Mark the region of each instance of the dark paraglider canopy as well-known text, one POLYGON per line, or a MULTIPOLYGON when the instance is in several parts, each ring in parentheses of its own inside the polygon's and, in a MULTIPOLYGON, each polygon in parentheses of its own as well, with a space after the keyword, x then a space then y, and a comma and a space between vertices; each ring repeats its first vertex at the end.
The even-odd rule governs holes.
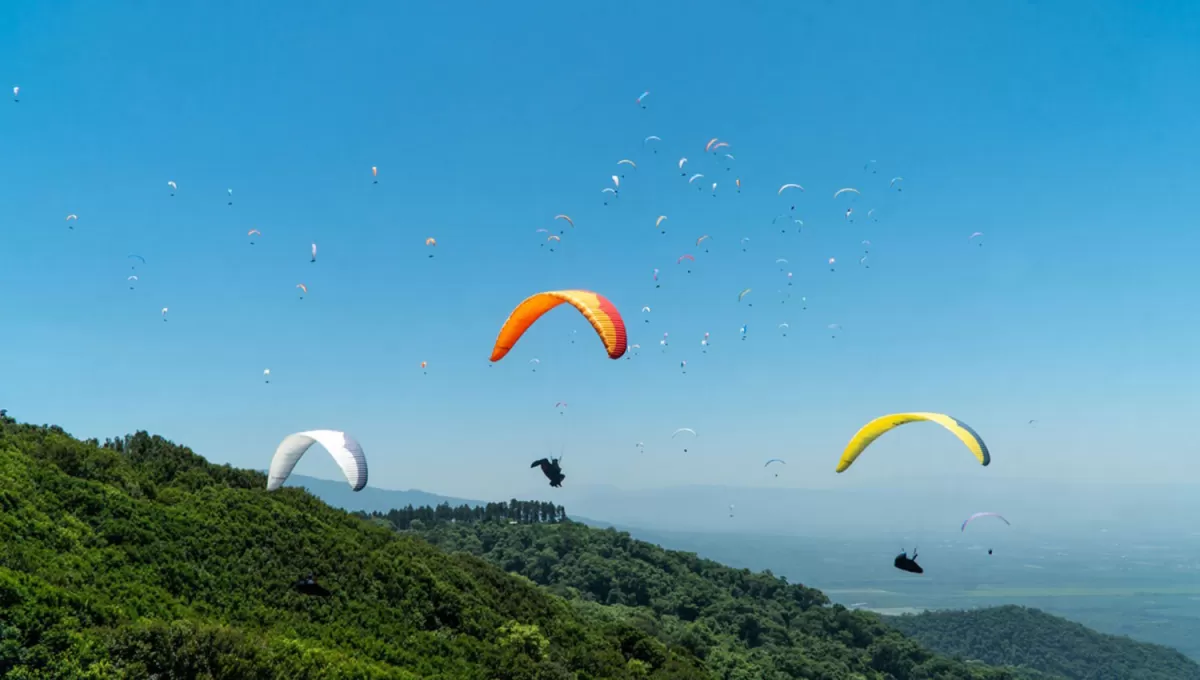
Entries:
POLYGON ((332 593, 315 582, 315 577, 311 573, 299 580, 292 586, 299 592, 306 595, 322 597, 329 597, 332 593))
POLYGON ((922 574, 924 569, 915 561, 918 556, 917 550, 915 548, 912 558, 908 557, 906 552, 897 555, 894 561, 895 568, 911 573, 922 574))
POLYGON ((529 466, 532 468, 540 466, 542 472, 550 481, 550 486, 555 487, 561 487, 562 482, 566 476, 562 473, 558 458, 548 459, 544 458, 535 461, 529 466))

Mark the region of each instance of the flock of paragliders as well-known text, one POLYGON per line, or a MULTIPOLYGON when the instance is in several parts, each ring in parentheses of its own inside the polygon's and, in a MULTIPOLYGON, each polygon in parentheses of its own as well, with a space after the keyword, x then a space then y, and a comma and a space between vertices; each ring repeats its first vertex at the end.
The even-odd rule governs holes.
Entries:
MULTIPOLYGON (((627 352, 641 347, 628 344, 625 321, 617 307, 601 293, 584 290, 560 290, 535 293, 517 304, 500 327, 489 361, 501 362, 523 336, 544 314, 566 303, 589 321, 610 359, 628 358, 627 352)), ((305 452, 317 443, 330 454, 355 492, 367 485, 367 461, 361 445, 350 434, 333 430, 312 430, 289 435, 277 446, 268 471, 267 491, 279 490, 305 452)), ((913 422, 933 422, 955 435, 984 467, 990 463, 990 454, 982 438, 965 423, 942 413, 913 412, 884 415, 869 422, 851 437, 836 467, 837 474, 846 471, 874 440, 896 427, 913 422)), ((567 476, 562 472, 560 458, 544 458, 534 461, 530 468, 540 468, 552 487, 559 488, 567 476)), ((730 170, 734 161, 730 143, 713 137, 704 146, 704 152, 721 160, 730 170)), ((560 243, 568 227, 574 231, 575 221, 566 213, 553 216, 565 226, 556 235, 543 228, 535 230, 546 237, 543 246, 560 243)), ((688 185, 704 191, 703 172, 690 172, 688 157, 681 157, 675 165, 688 185)), ((911 558, 905 552, 895 558, 893 566, 907 572, 922 574, 915 549, 911 558)), ((328 596, 310 575, 296 582, 295 589, 308 594, 328 596)), ((782 220, 783 233, 790 226, 804 227, 792 204, 788 213, 774 217, 772 225, 782 220)), ((620 197, 622 175, 611 175, 612 186, 602 189, 605 204, 620 197)), ((777 196, 806 192, 800 183, 787 182, 778 187, 777 196)), ((657 155, 662 139, 654 134, 644 138, 642 146, 657 155)), ((961 530, 980 517, 994 517, 1009 522, 994 512, 979 512, 964 520, 961 530)), ((834 200, 844 195, 862 196, 860 189, 846 186, 833 193, 834 200)), ((698 436, 692 428, 679 428, 670 436, 674 438, 698 436)), ((889 190, 903 191, 904 178, 896 176, 888 184, 889 190)), ((864 240, 860 265, 867 267, 870 240, 864 240)), ((637 163, 631 159, 620 159, 616 166, 637 170, 637 163)), ((664 231, 668 216, 664 214, 656 217, 654 227, 664 231)), ((682 254, 675 264, 695 263, 695 255, 682 254)), ((251 246, 262 233, 256 228, 246 232, 251 246)), ((73 213, 66 216, 67 227, 72 230, 80 217, 73 213)), ((982 232, 973 232, 967 240, 982 246, 982 232)), ((637 106, 645 110, 648 91, 636 98, 637 106)), ((166 183, 172 197, 180 189, 174 179, 166 183)), ((310 262, 317 263, 317 243, 311 243, 310 262)), ((745 287, 736 297, 740 304, 753 290, 745 287)), ((696 248, 703 246, 711 237, 705 233, 695 241, 696 248)), ((304 282, 295 284, 301 298, 309 292, 304 282)), ((845 208, 844 220, 853 222, 854 207, 845 208)), ((835 339, 841 326, 837 323, 826 326, 835 339)), ((772 458, 763 466, 786 465, 785 460, 772 458)), ((370 167, 373 184, 378 184, 378 166, 370 167)), ((870 160, 863 169, 874 175, 876 161, 870 160)), ((134 273, 126 278, 131 290, 139 279, 134 273)), ((706 332, 700 345, 706 353, 710 335, 706 332)), ((734 178, 735 192, 742 193, 742 179, 734 178)), ((227 205, 233 206, 233 189, 226 190, 227 205)), ((426 238, 425 247, 437 247, 436 238, 426 238)), ((784 271, 789 263, 782 257, 775 262, 784 271)), ((658 288, 660 269, 653 269, 653 280, 658 288)), ((19 103, 20 87, 13 86, 14 101, 19 103)), ((130 254, 127 258, 146 263, 142 255, 130 254)), ((717 196, 718 182, 708 185, 713 196, 717 196)), ((270 369, 263 369, 264 382, 270 383, 270 369)), ((829 257, 827 263, 833 272, 837 258, 829 257)), ((529 362, 535 372, 541 360, 534 358, 529 362)), ((160 313, 165 323, 170 309, 163 307, 160 313)), ((668 333, 664 333, 659 345, 668 346, 668 333)), ((740 245, 744 252, 750 238, 741 238, 740 245)), ((739 330, 744 341, 748 327, 745 323, 739 330)), ((781 323, 778 328, 785 336, 789 325, 781 323)), ((555 408, 566 409, 566 402, 557 402, 555 408)), ((793 273, 786 272, 787 283, 790 287, 793 273)), ((686 373, 687 360, 681 360, 680 367, 686 373)), ((652 308, 644 306, 641 313, 649 314, 652 308)), ((424 371, 429 364, 423 360, 419 365, 424 371)), ((874 210, 867 211, 867 218, 873 219, 874 210)), ((644 451, 644 443, 638 442, 637 448, 644 451)), ((729 506, 730 518, 735 506, 729 506)))

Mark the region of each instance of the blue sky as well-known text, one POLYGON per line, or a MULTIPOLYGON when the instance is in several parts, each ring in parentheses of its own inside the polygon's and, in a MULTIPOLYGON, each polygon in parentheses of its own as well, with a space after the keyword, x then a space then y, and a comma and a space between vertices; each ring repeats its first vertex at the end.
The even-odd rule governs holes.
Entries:
MULTIPOLYGON (((986 484, 987 477, 1175 481, 1200 473, 1189 435, 1196 399, 1195 196, 1200 10, 1194 3, 812 3, 548 3, 519 7, 480 3, 6 3, 0 10, 0 84, 21 86, 20 102, 0 105, 1 403, 20 419, 56 423, 83 437, 146 429, 190 446, 212 460, 263 469, 283 435, 325 426, 355 433, 371 458, 371 485, 503 498, 541 485, 527 461, 566 446, 570 482, 635 485, 722 483, 825 487, 888 483, 986 484), (514 305, 532 292, 575 287, 601 291, 621 309, 640 355, 611 362, 581 317, 563 308, 545 317, 500 364, 487 366, 496 331, 514 305), (846 440, 869 417, 903 409, 945 411, 968 422, 989 441, 995 463, 981 470, 950 436, 929 425, 891 433, 844 476, 831 472, 846 440), (674 165, 681 156, 719 185, 715 196, 688 186, 674 165), (540 244, 560 211, 575 219, 554 254, 540 244), (617 201, 601 202, 620 158, 633 158, 617 201), (731 170, 702 149, 714 135, 732 144, 731 170), (793 206, 806 227, 781 235, 771 219, 793 206), (775 456, 790 461, 780 480, 764 476, 760 462, 775 456), (669 434, 681 426, 701 433, 685 455, 669 434), (635 478, 658 461, 670 466, 663 478, 635 478), (858 264, 862 239, 872 240, 869 271, 858 264), (806 193, 776 197, 783 182, 804 184, 806 193), (861 198, 833 201, 841 186, 859 187, 861 198), (691 275, 674 263, 684 252, 697 255, 691 275), (663 137, 656 155, 641 146, 647 134, 663 137), (666 235, 652 228, 656 215, 668 214, 666 235), (887 190, 894 175, 905 176, 903 193, 887 190), (790 289, 775 259, 789 259, 790 289), (709 253, 693 243, 709 233, 709 253)), ((334 478, 330 461, 311 456, 296 471, 334 478)))

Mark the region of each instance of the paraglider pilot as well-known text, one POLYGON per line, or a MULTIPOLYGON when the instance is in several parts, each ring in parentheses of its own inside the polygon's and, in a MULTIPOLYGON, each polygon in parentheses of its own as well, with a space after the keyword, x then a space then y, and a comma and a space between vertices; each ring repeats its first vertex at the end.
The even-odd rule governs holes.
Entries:
POLYGON ((908 557, 906 551, 896 556, 894 563, 895 568, 911 573, 922 574, 924 569, 915 561, 918 556, 917 548, 914 548, 914 553, 911 559, 908 557))
POLYGON ((313 574, 309 573, 306 577, 300 579, 294 584, 294 588, 302 594, 323 597, 327 597, 331 595, 330 591, 317 584, 313 574))
POLYGON ((548 459, 544 458, 535 461, 529 466, 531 468, 540 466, 542 472, 550 481, 550 486, 557 488, 562 486, 561 485, 566 476, 562 473, 558 458, 548 459))

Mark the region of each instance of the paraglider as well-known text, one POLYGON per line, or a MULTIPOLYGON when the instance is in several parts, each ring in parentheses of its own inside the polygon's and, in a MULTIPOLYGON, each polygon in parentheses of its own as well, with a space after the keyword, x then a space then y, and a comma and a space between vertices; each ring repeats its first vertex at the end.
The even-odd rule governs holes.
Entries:
MULTIPOLYGON (((685 254, 680 256, 677 260, 677 265, 682 263, 685 259, 691 262, 695 262, 695 257, 689 254, 685 254)), ((687 271, 690 275, 691 271, 692 270, 688 269, 687 271)))
MULTIPOLYGON (((983 236, 983 232, 973 232, 968 239, 968 243, 969 242, 978 237, 983 236)), ((978 245, 981 247, 983 243, 981 240, 978 245)))
POLYGON ((533 366, 532 371, 532 372, 536 372, 536 366, 540 364, 540 360, 537 358, 533 358, 528 362, 533 366))
POLYGON ((69 214, 66 218, 65 222, 68 222, 69 229, 73 229, 73 225, 69 224, 70 222, 78 220, 78 216, 74 214, 69 214))
POLYGON ((718 138, 714 137, 708 141, 705 147, 705 151, 708 152, 712 149, 713 145, 718 142, 718 138))
POLYGON ((836 258, 832 257, 828 258, 828 260, 830 267, 830 271, 833 272, 835 271, 834 266, 836 262, 836 258))
POLYGON ((298 592, 305 595, 321 597, 327 597, 331 596, 331 592, 320 585, 316 583, 314 576, 310 572, 307 576, 297 580, 293 586, 298 592))
POLYGON ((299 298, 303 300, 304 294, 307 294, 308 290, 306 285, 302 283, 298 283, 295 287, 301 290, 302 293, 299 298))
POLYGON ((637 97, 636 102, 637 105, 644 109, 647 107, 643 104, 644 99, 651 93, 648 91, 644 91, 641 95, 637 97))
POLYGON ((872 166, 878 161, 874 160, 869 160, 864 166, 864 171, 870 169, 873 175, 877 172, 872 166))
MULTIPOLYGON (((904 178, 902 177, 896 177, 891 180, 889 184, 889 188, 894 187, 898 182, 902 182, 904 178)), ((902 187, 896 187, 898 191, 902 191, 902 187)))
POLYGON ((778 329, 783 330, 782 336, 787 338, 787 329, 791 327, 785 322, 778 325, 778 329))
POLYGON ((13 94, 15 103, 19 103, 19 95, 20 87, 15 85, 12 89, 13 94))
POLYGON ((832 331, 835 333, 830 337, 836 339, 836 331, 838 331, 842 328, 840 324, 833 323, 828 325, 827 328, 832 331))
MULTIPOLYGON (((698 436, 692 428, 678 428, 672 435, 672 439, 676 438, 681 434, 686 433, 690 434, 694 437, 698 436)), ((689 451, 684 447, 683 452, 687 453, 689 451)))
MULTIPOLYGON (((644 306, 641 311, 644 313, 650 313, 652 309, 648 306, 644 306)), ((645 318, 645 323, 649 323, 650 319, 649 318, 645 318)))
POLYGON ((371 171, 373 179, 373 184, 378 184, 378 180, 377 178, 378 174, 378 170, 377 166, 372 166, 371 171))
MULTIPOLYGON (((786 461, 776 458, 774 458, 769 460, 764 464, 764 468, 769 467, 773 463, 778 463, 786 465, 786 461)), ((777 479, 778 475, 777 472, 773 474, 777 479)))
POLYGON ((602 341, 610 359, 619 359, 627 349, 626 329, 619 311, 609 300, 595 292, 582 290, 564 290, 538 293, 522 301, 512 312, 501 328, 491 355, 491 361, 496 362, 503 358, 532 324, 548 311, 565 302, 575 307, 591 324, 602 341))
POLYGON ((861 196, 861 193, 857 188, 848 187, 837 190, 833 196, 834 200, 839 196, 844 193, 853 193, 861 196))
POLYGON ((740 329, 741 339, 744 341, 746 338, 748 328, 748 324, 743 324, 740 329))
MULTIPOLYGON (((660 137, 652 135, 645 138, 643 142, 644 147, 651 141, 661 141, 660 137)), ((657 149, 654 149, 652 153, 657 154, 657 149)))
MULTIPOLYGON (((554 217, 555 220, 562 220, 566 222, 573 228, 575 227, 573 220, 569 216, 565 214, 559 214, 554 217)), ((560 229, 560 234, 565 232, 560 229)))
POLYGON ((559 488, 566 475, 562 473, 559 458, 552 458, 550 459, 542 458, 531 463, 530 468, 539 467, 548 480, 551 487, 559 488))
POLYGON ((161 315, 164 322, 168 321, 167 320, 167 315, 169 310, 167 307, 163 307, 161 311, 161 315))
MULTIPOLYGON (((656 228, 659 228, 662 222, 669 218, 665 215, 661 215, 657 217, 655 224, 656 228)), ((665 230, 664 231, 665 234, 665 230)))
POLYGON ((978 518, 985 517, 995 517, 1001 520, 1007 525, 1011 526, 1010 522, 998 513, 992 512, 979 512, 973 514, 965 520, 963 522, 960 529, 960 533, 964 531, 968 524, 978 518))
POLYGON ((752 292, 752 288, 747 288, 743 290, 738 294, 738 302, 741 302, 744 297, 751 292, 752 292))
POLYGON ((928 412, 912 412, 885 415, 872 420, 862 427, 850 440, 836 467, 836 472, 841 473, 848 469, 865 449, 880 436, 900 426, 914 422, 933 422, 948 430, 961 441, 983 466, 990 465, 990 455, 986 445, 978 434, 966 424, 948 415, 928 412))
POLYGON ((170 196, 174 196, 177 189, 177 185, 175 181, 168 181, 167 184, 171 190, 170 196))
POLYGON ((268 384, 270 383, 270 369, 269 368, 264 370, 263 372, 265 383, 268 384))
POLYGON ((254 245, 256 243, 253 239, 254 236, 257 235, 261 236, 261 232, 257 229, 252 229, 247 232, 247 236, 251 238, 250 245, 254 245))
MULTIPOLYGON (((135 259, 140 260, 143 264, 147 263, 144 257, 140 255, 134 254, 127 255, 127 259, 135 259)), ((136 269, 136 265, 131 265, 131 269, 136 269)))
MULTIPOLYGON (((436 247, 437 243, 436 239, 432 237, 428 237, 424 242, 427 247, 436 247)), ((427 256, 430 258, 434 257, 434 253, 431 253, 427 256)))
POLYGON ((907 572, 918 574, 923 574, 923 568, 915 561, 918 557, 918 553, 915 547, 913 556, 909 558, 906 551, 903 552, 894 559, 894 567, 907 572))
POLYGON ((268 474, 267 491, 274 491, 281 488, 302 456, 314 443, 318 443, 328 451, 340 468, 353 491, 359 491, 366 486, 368 477, 367 461, 361 445, 350 435, 342 431, 328 430, 314 430, 290 434, 282 440, 272 458, 268 474))
MULTIPOLYGON (((139 279, 136 275, 132 275, 127 278, 127 281, 131 282, 134 281, 138 281, 139 279)), ((132 282, 129 286, 129 290, 134 290, 134 285, 133 287, 132 282)))
POLYGON ((637 165, 634 161, 626 159, 622 159, 617 162, 618 165, 626 164, 631 166, 635 170, 637 169, 637 165))
POLYGON ((314 241, 311 245, 311 258, 310 262, 315 264, 317 255, 317 246, 314 241))
MULTIPOLYGON (((704 241, 711 238, 709 235, 705 234, 700 237, 696 240, 695 245, 698 246, 704 241)), ((709 252, 706 247, 705 253, 709 252)))
POLYGON ((232 196, 233 192, 231 188, 227 189, 228 201, 228 205, 231 206, 233 205, 232 200, 232 196))
POLYGON ((686 370, 687 362, 686 360, 681 360, 680 365, 681 369, 684 374, 686 374, 686 370))
POLYGON ((427 361, 422 360, 420 364, 421 369, 423 370, 423 374, 427 376, 427 372, 426 370, 428 365, 427 361))
POLYGON ((681 176, 687 176, 687 172, 683 170, 684 166, 688 161, 687 157, 682 157, 678 162, 678 167, 681 171, 681 176))

